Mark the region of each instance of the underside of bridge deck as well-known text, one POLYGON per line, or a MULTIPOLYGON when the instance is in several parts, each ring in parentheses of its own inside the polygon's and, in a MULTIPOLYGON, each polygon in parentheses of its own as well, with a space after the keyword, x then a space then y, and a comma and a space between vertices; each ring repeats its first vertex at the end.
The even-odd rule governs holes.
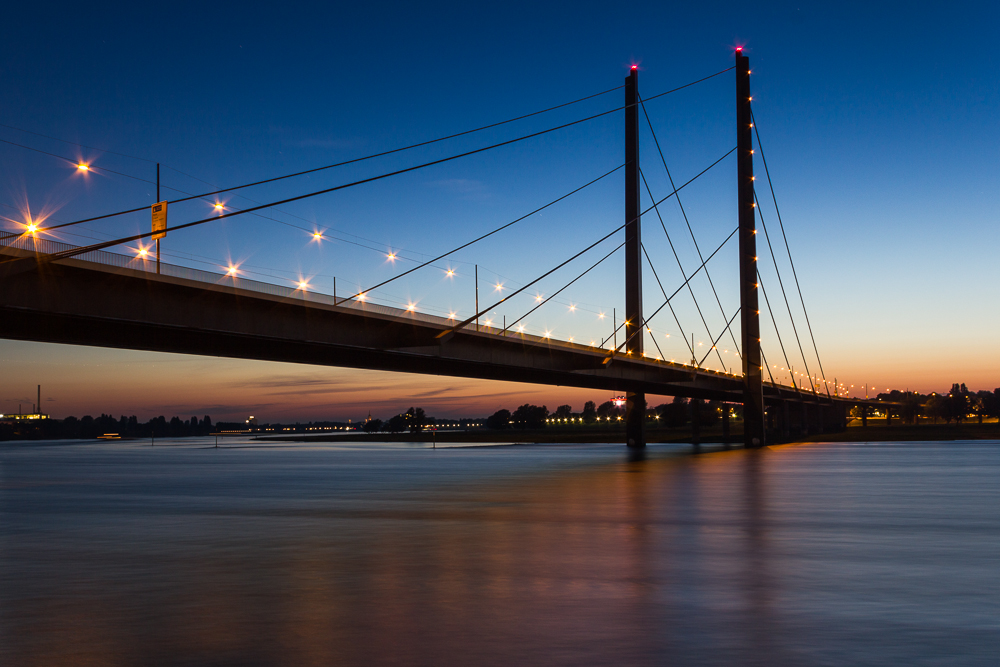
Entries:
POLYGON ((241 289, 229 283, 213 284, 125 268, 117 268, 75 259, 54 263, 27 258, 31 266, 3 275, 0 293, 0 337, 34 341, 298 363, 591 388, 619 392, 633 391, 740 402, 740 378, 668 363, 618 356, 608 364, 608 351, 583 345, 462 329, 442 340, 437 336, 448 329, 448 322, 430 322, 408 314, 388 315, 366 309, 356 302, 337 306, 309 301, 311 295, 277 296, 241 289))

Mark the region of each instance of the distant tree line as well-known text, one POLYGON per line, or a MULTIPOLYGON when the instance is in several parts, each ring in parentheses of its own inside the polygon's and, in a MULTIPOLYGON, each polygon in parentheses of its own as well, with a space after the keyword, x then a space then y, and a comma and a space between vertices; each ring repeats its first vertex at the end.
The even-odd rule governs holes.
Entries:
MULTIPOLYGON (((625 410, 610 400, 598 406, 594 401, 586 401, 581 412, 574 412, 571 405, 562 405, 550 414, 547 407, 524 404, 512 412, 506 409, 499 410, 485 420, 485 426, 495 430, 516 429, 533 429, 572 423, 579 424, 615 423, 624 418, 625 410)), ((678 427, 690 423, 696 414, 700 425, 707 426, 720 421, 724 408, 739 414, 739 406, 727 405, 721 403, 676 397, 672 401, 647 410, 646 419, 663 426, 678 427)))
POLYGON ((361 425, 361 429, 369 433, 377 433, 381 432, 396 433, 406 432, 417 433, 434 426, 436 422, 435 418, 427 416, 424 410, 418 407, 411 407, 404 413, 395 415, 387 420, 373 418, 368 420, 361 425))
POLYGON ((187 421, 175 416, 168 421, 164 416, 156 417, 140 424, 136 416, 115 418, 111 415, 103 414, 96 418, 88 415, 81 418, 71 416, 61 420, 53 419, 27 421, 8 423, 0 423, 0 440, 23 439, 93 439, 106 434, 118 434, 121 438, 180 437, 206 435, 214 431, 211 418, 207 415, 200 419, 194 415, 187 421))
POLYGON ((981 424, 985 418, 1000 418, 1000 388, 989 391, 970 391, 964 383, 955 383, 947 393, 920 394, 915 392, 906 392, 894 391, 877 395, 878 400, 901 404, 898 415, 904 423, 915 423, 922 417, 936 423, 940 421, 959 424, 971 418, 981 424))

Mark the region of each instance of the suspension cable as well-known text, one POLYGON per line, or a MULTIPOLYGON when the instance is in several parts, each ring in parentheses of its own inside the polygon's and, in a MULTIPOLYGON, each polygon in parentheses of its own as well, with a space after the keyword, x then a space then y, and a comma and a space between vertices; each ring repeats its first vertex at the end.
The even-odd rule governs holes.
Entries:
MULTIPOLYGON (((76 165, 77 163, 72 159, 28 146, 0 139, 0 142, 10 144, 33 151, 57 158, 71 164, 76 165)), ((312 230, 273 217, 269 217, 256 213, 251 214, 263 220, 283 225, 291 228, 300 230, 312 234, 312 230)), ((99 174, 103 172, 111 173, 129 178, 150 184, 155 184, 155 182, 149 180, 123 173, 101 167, 88 167, 88 171, 92 171, 99 174)), ((62 227, 74 225, 89 221, 88 220, 60 224, 46 227, 40 227, 35 231, 40 232, 48 232, 62 227)), ((346 243, 348 243, 371 249, 375 249, 357 242, 335 236, 334 234, 330 234, 331 237, 346 243)), ((165 189, 170 190, 186 195, 192 194, 178 188, 167 185, 160 186, 165 189)), ((0 232, 0 240, 4 240, 19 235, 15 233, 0 232)), ((284 211, 278 211, 286 215, 304 220, 306 219, 291 213, 284 211)), ((193 179, 205 182, 201 179, 175 170, 193 179)), ((254 203, 260 203, 241 195, 238 196, 254 203)), ((149 206, 136 209, 128 212, 134 212, 147 209, 149 206)), ((228 208, 237 211, 242 210, 230 205, 228 208)), ((65 142, 70 144, 83 146, 80 144, 73 144, 73 142, 65 142)), ((356 237, 369 241, 371 240, 363 237, 356 237)), ((209 203, 213 203, 209 200, 205 199, 209 203)), ((414 262, 420 260, 410 260, 414 262)), ((48 135, 39 135, 43 137, 48 135)), ((138 160, 143 158, 134 158, 138 160)))
POLYGON ((681 90, 695 85, 708 80, 732 70, 735 69, 735 65, 734 65, 715 73, 689 83, 646 98, 647 102, 681 90))
POLYGON ((529 217, 565 199, 614 173, 625 166, 622 164, 581 186, 567 193, 520 217, 476 238, 419 265, 358 293, 345 299, 352 299, 366 293, 371 292, 402 277, 421 269, 452 254, 472 245, 529 217))
MULTIPOLYGON (((568 102, 513 118, 430 140, 313 169, 240 186, 217 190, 201 195, 192 195, 168 186, 162 186, 190 196, 171 202, 178 203, 222 193, 232 190, 245 188, 363 161, 385 156, 452 139, 528 118, 604 95, 624 87, 623 85, 568 102)), ((152 163, 155 161, 84 145, 0 123, 1 126, 68 144, 152 163)), ((54 157, 75 165, 75 161, 66 157, 0 138, 1 142, 54 157)), ((104 171, 151 184, 156 182, 102 167, 88 167, 88 170, 104 171)), ((149 207, 143 207, 100 217, 110 217, 135 212, 149 207)), ((168 166, 163 165, 196 180, 202 180, 168 166)), ((99 218, 91 218, 86 221, 92 221, 99 218)))
POLYGON ((554 293, 540 302, 523 315, 504 327, 501 331, 501 335, 505 335, 508 330, 515 325, 543 306, 560 293, 569 287, 592 270, 609 258, 625 245, 625 242, 622 243, 584 271, 575 277, 554 293))
MULTIPOLYGON (((455 155, 348 183, 252 207, 238 211, 230 212, 168 228, 164 232, 176 231, 210 222, 260 210, 376 181, 443 163, 520 141, 533 136, 538 136, 560 128, 556 127, 496 144, 455 155)), ((138 240, 152 236, 155 233, 151 231, 116 240, 84 247, 51 255, 50 259, 54 260, 63 259, 127 242, 138 240)), ((85 221, 77 221, 45 229, 45 231, 78 223, 85 221)), ((559 127, 567 127, 584 121, 578 120, 559 127)))
MULTIPOLYGON (((246 184, 220 189, 205 193, 175 200, 171 203, 178 203, 291 178, 379 157, 442 141, 535 115, 617 90, 624 86, 618 87, 568 103, 516 118, 441 138, 418 143, 409 146, 293 173, 270 178, 246 184)), ((589 121, 628 108, 626 105, 541 131, 465 153, 448 159, 453 159, 495 148, 589 121)), ((123 215, 144 210, 149 207, 145 206, 85 219, 61 225, 65 226, 123 215)), ((656 95, 651 99, 673 93, 720 75, 734 68, 735 66, 656 95)))
MULTIPOLYGON (((649 317, 645 318, 642 324, 645 325, 654 317, 678 294, 683 290, 686 283, 695 277, 707 264, 733 237, 740 230, 737 226, 726 238, 702 263, 680 287, 658 308, 649 317)), ((637 331, 641 331, 641 328, 635 331, 624 340, 623 343, 611 351, 605 363, 609 363, 613 359, 614 355, 634 337, 637 331)))
MULTIPOLYGON (((685 344, 689 347, 693 359, 695 356, 693 346, 688 343, 687 339, 687 335, 678 318, 671 304, 668 304, 670 311, 674 318, 685 344)), ((640 246, 643 252, 664 297, 667 298, 666 292, 663 286, 644 246, 641 242, 640 246)))
POLYGON ((807 377, 810 377, 810 384, 815 394, 815 384, 812 380, 807 361, 800 340, 787 296, 783 286, 783 283, 770 240, 766 225, 755 192, 754 197, 757 210, 760 218, 761 224, 776 273, 789 316, 798 347, 806 370, 807 377))
POLYGON ((584 254, 606 240, 619 231, 625 228, 627 223, 621 225, 604 236, 600 239, 530 282, 488 307, 476 313, 471 317, 441 333, 435 337, 441 338, 458 330, 463 328, 484 314, 495 308, 508 299, 514 297, 584 254))
MULTIPOLYGON (((717 344, 726 331, 726 327, 724 327, 717 337, 712 341, 712 346, 697 366, 702 367, 713 349, 717 351, 717 344)), ((734 313, 732 317, 727 321, 726 326, 728 327, 739 313, 742 307, 741 305, 734 313)), ((727 368, 724 362, 722 364, 724 370, 727 368)))
MULTIPOLYGON (((79 166, 78 162, 66 157, 29 146, 0 138, 0 142, 59 159, 68 163, 74 166, 79 166)), ((92 168, 88 166, 88 171, 93 170, 99 172, 107 172, 135 180, 155 185, 155 181, 153 181, 121 172, 116 171, 102 167, 98 168, 92 168)), ((149 207, 142 207, 144 209, 149 207)))
POLYGON ((765 303, 772 321, 785 362, 789 369, 793 388, 798 390, 793 375, 791 375, 791 367, 776 321, 773 311, 770 306, 768 297, 767 297, 760 272, 757 269, 757 279, 762 293, 765 299, 765 303))
POLYGON ((761 152, 761 156, 772 197, 775 207, 776 215, 786 248, 793 274, 794 279, 807 324, 807 326, 821 372, 822 377, 829 397, 829 387, 826 381, 825 374, 813 333, 801 290, 784 227, 780 214, 780 210, 777 203, 772 181, 770 177, 755 118, 751 108, 751 119, 757 140, 757 144, 758 148, 761 152))
MULTIPOLYGON (((572 126, 619 111, 625 107, 620 107, 581 119, 498 143, 402 169, 307 194, 289 198, 268 204, 244 209, 242 213, 268 208, 366 183, 440 164, 512 144, 572 126)), ((329 165, 289 175, 277 177, 246 185, 217 190, 212 192, 174 200, 172 203, 179 203, 208 196, 305 174, 340 165, 329 165)), ((144 210, 149 207, 142 207, 136 209, 103 215, 46 228, 50 230, 90 221, 112 217, 118 215, 144 210)), ((220 219, 237 213, 221 215, 201 221, 167 229, 168 232, 215 219, 220 219)))
MULTIPOLYGON (((625 86, 621 85, 601 92, 589 95, 544 109, 468 130, 375 154, 362 157, 322 168, 330 168, 384 156, 444 141, 489 129, 514 122, 569 106, 616 91, 625 86)), ((0 127, 3 127, 87 149, 116 155, 150 163, 156 162, 149 159, 73 142, 6 124, 0 123, 0 127)), ((180 173, 184 173, 171 167, 164 165, 180 173)), ((192 178, 201 179, 185 174, 192 178)))
MULTIPOLYGON (((666 229, 662 216, 659 211, 658 206, 654 205, 657 216, 661 225, 682 275, 682 278, 688 278, 680 260, 678 254, 666 229)), ((711 337, 711 331, 705 319, 699 303, 693 291, 692 285, 688 282, 687 287, 700 318, 709 336, 711 337)), ((640 168, 640 175, 647 192, 651 200, 654 199, 645 175, 640 168)), ((726 365, 719 354, 720 363, 724 366, 726 365)), ((647 252, 647 259, 652 269, 652 264, 647 252)), ((692 347, 692 358, 696 357, 692 347)), ((655 277, 656 273, 653 269, 655 277)), ((664 297, 666 295, 664 290, 664 297)), ((659 282, 658 276, 657 281, 659 282)))
POLYGON ((656 338, 651 329, 647 327, 647 331, 650 333, 651 339, 659 354, 659 359, 666 361, 666 359, 664 354, 657 343, 656 338))
MULTIPOLYGON (((631 222, 648 212, 652 207, 640 212, 637 217, 618 227, 607 235, 568 260, 522 287, 507 297, 505 297, 495 304, 483 310, 461 323, 438 335, 439 338, 452 333, 464 327, 483 314, 494 308, 508 298, 512 297, 536 283, 605 240, 631 222)), ((735 147, 679 187, 675 188, 673 192, 654 204, 658 204, 675 195, 682 189, 696 180, 737 149, 735 147)))
MULTIPOLYGON (((665 157, 661 147, 642 98, 640 97, 639 102, 642 109, 662 162, 672 188, 674 187, 674 182, 670 171, 665 160, 665 157)), ((676 200, 698 254, 700 260, 704 258, 703 257, 687 215, 679 195, 676 200)), ((726 317, 725 312, 711 277, 710 272, 706 270, 706 274, 724 321, 726 317)), ((731 328, 726 328, 729 332, 737 352, 737 355, 741 357, 741 352, 731 328)))
POLYGON ((781 386, 775 383, 773 375, 771 372, 770 367, 767 363, 766 355, 764 353, 762 349, 761 351, 762 359, 765 367, 767 368, 769 377, 770 377, 772 386, 774 386, 780 397, 781 391, 781 386))

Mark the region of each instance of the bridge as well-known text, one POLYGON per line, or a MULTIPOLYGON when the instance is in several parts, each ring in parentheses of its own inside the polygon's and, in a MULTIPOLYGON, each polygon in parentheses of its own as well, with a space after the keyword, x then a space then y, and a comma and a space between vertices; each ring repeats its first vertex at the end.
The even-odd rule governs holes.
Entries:
MULTIPOLYGON (((758 270, 757 227, 760 206, 754 173, 755 156, 763 154, 752 110, 749 59, 737 49, 734 66, 679 88, 685 88, 732 71, 736 80, 736 146, 688 182, 674 185, 666 197, 655 199, 639 161, 640 114, 644 115, 662 160, 663 154, 652 124, 639 91, 637 70, 634 66, 624 82, 625 104, 602 114, 624 112, 624 164, 541 208, 545 208, 620 170, 624 171, 624 224, 495 303, 480 308, 478 293, 475 314, 463 320, 377 303, 376 290, 487 238, 524 218, 511 222, 377 285, 343 296, 319 293, 304 283, 289 286, 249 279, 235 270, 212 272, 160 261, 158 239, 155 262, 144 247, 139 256, 113 251, 127 244, 392 176, 493 149, 510 141, 331 188, 169 227, 165 223, 149 232, 78 247, 58 239, 56 229, 140 211, 133 209, 56 225, 26 224, 23 232, 0 234, 0 337, 11 339, 580 387, 625 393, 627 445, 645 446, 646 394, 689 397, 743 405, 745 446, 758 447, 788 431, 792 422, 825 431, 845 428, 848 408, 869 403, 841 395, 842 388, 826 380, 816 349, 820 375, 811 374, 797 328, 794 333, 806 372, 796 381, 758 270), (486 318, 494 309, 609 241, 618 244, 552 294, 530 307, 532 313, 623 248, 625 257, 625 303, 623 319, 608 338, 586 344, 525 331, 520 317, 502 325, 486 318), (641 219, 673 197, 680 204, 680 193, 686 186, 735 152, 737 192, 736 227, 711 254, 699 253, 700 265, 693 271, 680 270, 685 279, 671 294, 664 288, 642 241, 641 219), (669 311, 680 325, 672 303, 682 293, 694 299, 704 327, 708 326, 691 284, 702 273, 708 278, 725 325, 710 334, 711 345, 701 359, 692 340, 690 364, 668 360, 645 345, 653 318, 669 311), (739 248, 740 304, 728 314, 710 278, 709 262, 734 238, 739 248), (763 292, 791 382, 777 382, 762 353, 759 294, 763 292), (741 362, 740 370, 706 368, 706 363, 728 332, 741 362), (663 295, 663 304, 651 314, 643 313, 644 256, 663 295), (642 210, 643 190, 653 204, 642 210), (732 328, 739 316, 739 345, 732 328)), ((202 198, 255 185, 259 182, 189 197, 202 198)), ((519 141, 560 129, 563 125, 513 140, 519 141)), ((779 272, 785 305, 792 314, 779 272)), ((769 234, 766 244, 774 257, 769 234)))

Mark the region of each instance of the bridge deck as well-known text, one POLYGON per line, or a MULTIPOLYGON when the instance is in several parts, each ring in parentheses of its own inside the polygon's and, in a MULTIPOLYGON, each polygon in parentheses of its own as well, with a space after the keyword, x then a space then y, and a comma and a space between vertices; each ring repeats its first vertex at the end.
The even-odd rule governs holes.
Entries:
MULTIPOLYGON (((499 329, 471 325, 441 340, 438 336, 456 324, 449 319, 351 299, 334 300, 333 296, 164 263, 158 276, 154 263, 102 250, 59 262, 45 261, 48 254, 73 247, 66 244, 23 236, 0 239, 0 338, 393 371, 591 388, 616 392, 634 391, 741 403, 741 377, 665 361, 618 355, 608 364, 608 349, 511 332, 501 335, 499 329)), ((827 403, 838 399, 766 384, 768 398, 827 403)))

